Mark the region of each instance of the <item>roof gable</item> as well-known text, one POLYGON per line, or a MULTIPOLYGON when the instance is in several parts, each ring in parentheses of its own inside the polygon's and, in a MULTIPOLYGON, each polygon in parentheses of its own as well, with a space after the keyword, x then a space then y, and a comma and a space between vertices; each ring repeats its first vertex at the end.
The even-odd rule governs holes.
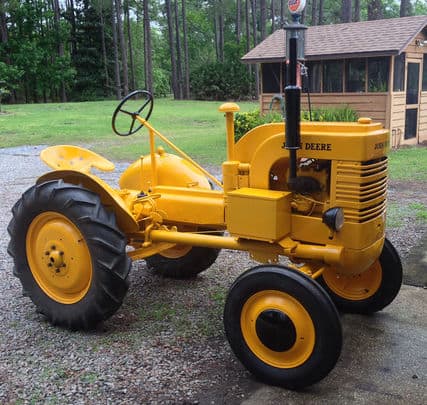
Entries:
MULTIPOLYGON (((355 57, 369 54, 373 55, 400 54, 419 33, 427 27, 427 16, 415 16, 398 18, 350 23, 323 25, 308 27, 306 34, 305 54, 307 59, 322 59, 334 57, 355 57)), ((243 62, 263 62, 284 60, 286 52, 285 45, 285 30, 279 29, 241 58, 243 62)))

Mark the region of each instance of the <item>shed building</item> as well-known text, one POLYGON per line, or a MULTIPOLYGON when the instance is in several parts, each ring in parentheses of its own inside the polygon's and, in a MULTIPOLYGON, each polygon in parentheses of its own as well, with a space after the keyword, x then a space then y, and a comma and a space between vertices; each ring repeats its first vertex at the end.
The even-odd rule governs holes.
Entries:
MULTIPOLYGON (((303 85, 303 89, 309 91, 312 107, 319 107, 348 105, 362 116, 370 117, 390 129, 392 146, 427 142, 427 15, 400 18, 308 27, 306 32, 304 65, 308 68, 308 76, 303 85)), ((286 68, 285 60, 286 50, 285 31, 280 28, 242 57, 243 62, 260 64, 260 109, 266 113, 272 105, 277 107, 272 101, 275 96, 282 94, 286 83, 286 68)), ((307 108, 308 96, 303 93, 303 108, 307 108)))

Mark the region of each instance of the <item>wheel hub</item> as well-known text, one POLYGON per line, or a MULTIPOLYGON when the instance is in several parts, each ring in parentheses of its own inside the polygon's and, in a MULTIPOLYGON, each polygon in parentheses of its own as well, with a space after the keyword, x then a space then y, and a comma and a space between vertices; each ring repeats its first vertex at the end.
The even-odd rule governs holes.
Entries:
POLYGON ((58 275, 64 276, 67 271, 67 265, 64 259, 64 251, 57 249, 55 245, 50 246, 50 250, 46 250, 45 256, 47 256, 47 260, 46 264, 49 269, 58 275))
POLYGON ((290 349, 295 344, 296 338, 296 331, 295 326, 291 319, 284 313, 278 310, 267 310, 262 312, 256 321, 256 332, 258 337, 263 344, 271 350, 278 352, 282 352, 290 349))
POLYGON ((74 223, 66 217, 58 212, 46 211, 35 217, 29 227, 26 239, 26 250, 28 263, 32 274, 37 284, 51 299, 64 304, 76 303, 85 296, 91 284, 92 276, 92 267, 90 251, 84 237, 74 223))

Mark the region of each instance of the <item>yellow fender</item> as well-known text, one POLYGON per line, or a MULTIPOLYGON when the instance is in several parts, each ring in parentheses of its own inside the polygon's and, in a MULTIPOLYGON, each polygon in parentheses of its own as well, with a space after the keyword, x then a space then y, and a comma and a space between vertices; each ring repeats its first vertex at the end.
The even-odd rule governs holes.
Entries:
POLYGON ((56 170, 45 174, 38 178, 37 184, 53 180, 57 180, 61 179, 65 182, 77 185, 81 185, 85 188, 90 190, 99 195, 102 203, 106 208, 111 210, 115 213, 118 226, 125 233, 137 232, 139 228, 130 210, 121 197, 119 193, 102 180, 96 176, 78 171, 72 170, 56 170))
POLYGON ((94 192, 100 196, 103 205, 115 212, 117 223, 121 230, 126 233, 138 231, 139 227, 131 212, 118 191, 114 189, 107 183, 98 177, 90 173, 90 169, 93 167, 103 171, 110 171, 114 170, 114 164, 101 156, 93 152, 83 148, 69 145, 59 145, 44 149, 41 153, 40 157, 46 164, 55 170, 43 175, 37 180, 37 184, 53 180, 62 180, 68 183, 82 186, 94 192))
POLYGON ((155 173, 152 172, 151 155, 143 156, 128 167, 121 176, 119 183, 121 189, 128 189, 146 191, 155 186, 168 186, 193 188, 210 189, 211 187, 205 175, 188 161, 176 155, 167 153, 162 148, 158 148, 158 153, 155 154, 155 173))

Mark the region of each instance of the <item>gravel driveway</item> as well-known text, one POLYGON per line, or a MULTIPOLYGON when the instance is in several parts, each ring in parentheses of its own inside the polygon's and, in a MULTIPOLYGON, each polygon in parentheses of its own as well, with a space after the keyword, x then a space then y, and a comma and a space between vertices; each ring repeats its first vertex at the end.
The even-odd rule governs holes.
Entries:
MULTIPOLYGON (((239 403, 259 386, 235 359, 224 336, 222 324, 222 309, 227 288, 242 270, 252 266, 245 253, 223 251, 211 269, 192 281, 173 281, 160 278, 148 271, 143 261, 133 264, 130 290, 121 309, 93 333, 72 332, 51 326, 38 314, 29 299, 21 295, 20 284, 12 274, 12 262, 6 251, 9 238, 6 229, 11 217, 10 210, 23 191, 33 184, 37 176, 48 170, 37 158, 42 147, 0 148, 0 186, 2 190, 2 204, 0 208, 0 303, 2 310, 0 314, 0 403, 152 403, 239 403)), ((401 230, 389 232, 389 236, 405 257, 411 248, 424 235, 413 222, 407 220, 401 230)), ((390 199, 398 198, 398 191, 391 186, 390 199)), ((118 172, 127 165, 119 163, 118 172)), ((113 175, 106 179, 114 182, 113 175)))

